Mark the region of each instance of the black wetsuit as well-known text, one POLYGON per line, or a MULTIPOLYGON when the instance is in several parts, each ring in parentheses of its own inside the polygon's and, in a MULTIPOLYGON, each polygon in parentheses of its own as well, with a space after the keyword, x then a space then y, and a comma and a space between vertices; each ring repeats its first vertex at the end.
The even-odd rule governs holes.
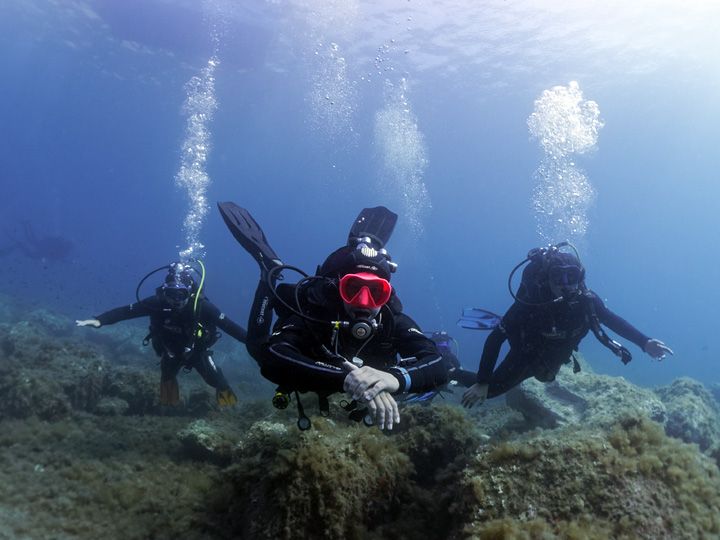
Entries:
MULTIPOLYGON (((249 335, 256 338, 254 343, 249 342, 248 347, 260 365, 262 374, 285 391, 310 391, 325 395, 343 391, 343 382, 347 374, 339 357, 349 360, 358 355, 365 365, 393 374, 399 383, 399 392, 424 392, 438 388, 447 382, 447 369, 433 341, 424 336, 414 321, 403 313, 399 300, 394 295, 389 304, 383 307, 376 320, 382 325, 371 338, 364 340, 355 339, 346 328, 335 331, 330 324, 310 322, 276 304, 279 317, 269 338, 263 339, 261 328, 266 322, 263 317, 251 317, 249 335)), ((324 321, 348 320, 335 287, 327 287, 318 282, 301 290, 298 295, 305 314, 324 321)), ((266 311, 262 306, 265 296, 258 293, 253 310, 255 314, 266 311)), ((285 297, 295 299, 286 291, 285 297)))
POLYGON ((228 390, 229 385, 220 368, 214 362, 208 348, 218 340, 217 327, 244 344, 247 336, 246 330, 225 316, 218 308, 205 298, 199 299, 196 313, 191 299, 181 310, 172 309, 156 295, 136 303, 110 310, 96 317, 103 326, 122 321, 146 316, 150 318, 150 336, 154 350, 161 358, 161 381, 174 379, 181 367, 195 368, 207 384, 219 390, 228 390))
POLYGON ((590 330, 593 307, 599 322, 643 349, 649 338, 623 319, 608 309, 594 292, 588 290, 574 301, 563 301, 542 306, 530 306, 516 301, 502 318, 502 323, 489 334, 484 346, 477 376, 477 383, 489 385, 488 398, 501 395, 531 376, 545 382, 553 381, 561 365, 568 362, 581 341, 590 330), (509 340, 510 350, 500 366, 494 371, 501 346, 505 340, 509 340))

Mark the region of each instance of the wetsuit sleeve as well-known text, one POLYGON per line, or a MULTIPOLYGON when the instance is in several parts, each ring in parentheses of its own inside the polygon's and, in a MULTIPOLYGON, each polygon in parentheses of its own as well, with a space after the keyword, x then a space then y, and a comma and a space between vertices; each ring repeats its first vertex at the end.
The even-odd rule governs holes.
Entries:
POLYGON ((607 308, 597 294, 593 293, 592 298, 595 311, 601 323, 622 337, 629 340, 644 350, 645 345, 650 338, 637 329, 628 322, 607 308))
POLYGON ((503 343, 508 338, 502 327, 497 327, 491 331, 486 340, 483 349, 479 367, 477 375, 476 382, 480 384, 489 384, 493 372, 503 343))
POLYGON ((121 321, 133 319, 150 315, 157 306, 157 301, 155 297, 148 297, 140 302, 117 308, 107 311, 94 317, 101 322, 101 326, 110 325, 121 321))
POLYGON ((202 300, 201 312, 202 321, 213 324, 232 337, 240 342, 245 343, 247 338, 247 333, 245 329, 229 318, 208 300, 202 300))
POLYGON ((307 324, 295 315, 278 321, 267 343, 263 346, 260 364, 262 376, 284 388, 328 394, 343 391, 343 383, 347 374, 340 362, 327 358, 317 358, 312 349, 313 336, 309 334, 307 324))
POLYGON ((488 384, 492 376, 502 345, 510 336, 519 334, 525 314, 524 306, 515 301, 503 317, 500 325, 491 331, 486 340, 484 345, 478 370, 476 382, 480 384, 488 384))
POLYGON ((423 334, 415 322, 403 313, 395 316, 394 340, 401 359, 398 365, 387 370, 399 381, 399 392, 424 392, 436 389, 446 383, 448 379, 448 369, 434 342, 423 334))

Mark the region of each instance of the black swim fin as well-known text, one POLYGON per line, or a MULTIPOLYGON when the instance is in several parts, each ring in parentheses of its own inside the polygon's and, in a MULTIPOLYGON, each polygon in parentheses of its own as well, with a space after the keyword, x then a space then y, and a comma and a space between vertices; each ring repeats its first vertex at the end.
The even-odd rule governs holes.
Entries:
POLYGON ((352 226, 348 236, 348 244, 351 244, 354 239, 365 237, 370 237, 377 246, 372 246, 378 249, 382 249, 390 239, 399 216, 382 205, 374 208, 364 208, 358 216, 352 226))
POLYGON ((269 244, 262 229, 248 211, 231 202, 218 203, 218 207, 221 214, 226 225, 234 237, 263 268, 268 269, 282 264, 282 262, 269 244))

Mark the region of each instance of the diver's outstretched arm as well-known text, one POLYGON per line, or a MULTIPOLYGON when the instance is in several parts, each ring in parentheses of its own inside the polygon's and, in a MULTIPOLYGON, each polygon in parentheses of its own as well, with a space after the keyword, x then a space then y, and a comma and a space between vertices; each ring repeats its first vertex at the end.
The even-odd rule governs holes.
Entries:
POLYGON ((660 340, 648 337, 628 322, 607 308, 598 295, 593 292, 592 299, 596 312, 601 323, 602 323, 619 335, 631 341, 652 357, 661 361, 668 354, 673 355, 673 350, 660 340))

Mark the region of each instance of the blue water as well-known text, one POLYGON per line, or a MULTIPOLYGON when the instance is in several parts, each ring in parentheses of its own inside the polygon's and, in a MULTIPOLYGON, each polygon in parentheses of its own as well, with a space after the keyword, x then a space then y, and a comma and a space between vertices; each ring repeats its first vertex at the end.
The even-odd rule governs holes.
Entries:
POLYGON ((577 80, 584 98, 597 103, 603 125, 592 151, 569 158, 584 172, 595 193, 584 234, 575 238, 588 271, 588 283, 619 315, 673 347, 676 354, 659 365, 630 344, 636 359, 627 367, 588 337, 582 346, 597 371, 622 375, 640 384, 664 384, 683 374, 710 382, 719 380, 717 328, 720 299, 717 127, 720 123, 720 43, 715 26, 720 6, 706 2, 582 2, 578 8, 560 8, 558 2, 297 1, 209 2, 183 1, 6 0, 0 4, 0 178, 0 248, 29 221, 38 235, 59 235, 75 243, 69 257, 44 261, 14 253, 0 260, 0 290, 32 306, 42 305, 81 319, 132 300, 136 284, 147 271, 177 258, 187 244, 183 222, 188 212, 187 193, 175 184, 188 127, 187 82, 201 73, 215 52, 220 63, 214 70, 215 116, 207 122, 211 146, 205 163, 210 210, 198 231, 205 246, 209 296, 234 319, 245 321, 257 278, 256 266, 227 233, 213 203, 230 199, 251 210, 284 260, 310 270, 344 241, 350 222, 362 207, 384 204, 401 214, 390 248, 401 269, 393 279, 409 314, 426 330, 447 329, 459 340, 464 366, 475 369, 485 335, 454 326, 463 306, 478 306, 502 313, 512 302, 506 286, 508 272, 533 247, 542 243, 533 204, 534 174, 545 155, 526 124, 542 91, 577 80))

